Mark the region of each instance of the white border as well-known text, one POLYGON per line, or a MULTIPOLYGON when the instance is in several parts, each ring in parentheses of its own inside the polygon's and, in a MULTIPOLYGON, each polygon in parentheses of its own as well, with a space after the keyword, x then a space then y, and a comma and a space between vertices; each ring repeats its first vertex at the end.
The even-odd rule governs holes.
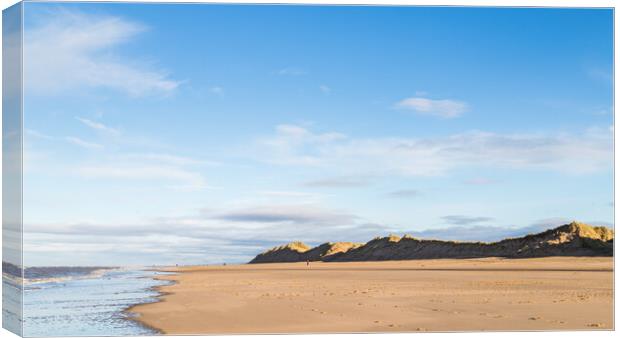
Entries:
MULTIPOLYGON (((148 3, 220 3, 243 4, 272 4, 277 3, 298 4, 335 5, 375 5, 462 6, 511 7, 589 7, 616 8, 616 1, 608 0, 506 0, 500 2, 496 0, 444 0, 440 1, 424 0, 389 0, 385 1, 373 0, 289 0, 285 1, 245 0, 190 1, 186 0, 145 0, 139 1, 113 0, 99 1, 63 0, 62 2, 125 2, 148 3)), ((545 332, 483 332, 461 333, 414 333, 372 334, 372 338, 430 337, 443 338, 474 338, 481 337, 486 338, 497 337, 508 338, 525 337, 566 338, 581 338, 585 336, 595 338, 617 336, 615 331, 547 331, 545 332)), ((290 335, 290 336, 314 338, 360 338, 360 334, 315 334, 311 335, 290 335)), ((615 50, 618 39, 618 28, 616 16, 614 12, 614 64, 618 64, 619 58, 615 50)), ((19 2, 15 0, 0 0, 0 8, 3 10, 19 2)), ((282 335, 248 335, 235 337, 281 338, 282 335)), ((18 336, 0 328, 0 337, 16 337, 18 336)), ((165 336, 168 337, 210 337, 215 338, 232 337, 224 335, 220 336, 165 336)), ((614 201, 618 200, 618 190, 614 178, 614 201)), ((615 324, 619 323, 618 319, 617 302, 615 302, 615 324)), ((618 290, 619 280, 614 278, 614 290, 618 290)), ((619 159, 615 157, 614 168, 618 168, 619 159)), ((615 138, 614 150, 618 148, 619 141, 615 138)), ((614 99, 618 94, 618 88, 614 86, 614 99)), ((617 214, 614 214, 614 224, 617 224, 617 214)), ((39 2, 60 2, 54 1, 39 0, 39 2)), ((616 74, 614 68, 614 84, 616 79, 616 74)), ((3 41, 0 33, 0 46, 3 41)), ((614 137, 616 128, 614 118, 614 137)), ((0 131, 2 128, 2 123, 0 118, 0 131)), ((2 19, 0 15, 0 28, 2 19)), ((146 337, 158 337, 156 336, 142 336, 146 337)), ((2 86, 0 82, 0 94, 2 86)))

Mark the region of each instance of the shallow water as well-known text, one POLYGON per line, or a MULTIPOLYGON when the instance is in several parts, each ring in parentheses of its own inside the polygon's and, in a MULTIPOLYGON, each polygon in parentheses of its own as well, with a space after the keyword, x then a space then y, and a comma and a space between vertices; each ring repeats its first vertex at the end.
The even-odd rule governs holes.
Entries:
POLYGON ((21 329, 22 323, 20 319, 21 317, 21 306, 22 298, 21 300, 22 286, 18 279, 17 279, 12 276, 3 274, 2 293, 3 296, 2 301, 2 311, 3 327, 17 334, 21 334, 21 329))
POLYGON ((158 333, 128 318, 132 315, 123 311, 131 305, 156 301, 157 292, 151 288, 168 283, 151 278, 165 273, 141 270, 111 269, 113 270, 100 270, 89 275, 64 279, 53 278, 48 281, 43 280, 35 283, 27 283, 24 288, 24 336, 110 336, 133 335, 152 335, 158 333))

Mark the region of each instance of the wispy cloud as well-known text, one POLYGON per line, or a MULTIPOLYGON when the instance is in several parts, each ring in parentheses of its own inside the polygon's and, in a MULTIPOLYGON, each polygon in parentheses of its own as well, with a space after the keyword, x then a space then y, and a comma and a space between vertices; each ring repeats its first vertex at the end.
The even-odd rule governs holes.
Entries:
POLYGON ((468 179, 463 182, 464 183, 470 185, 490 185, 498 183, 498 181, 496 180, 491 179, 483 177, 476 177, 474 178, 468 179))
POLYGON ((455 118, 460 116, 468 110, 468 105, 464 102, 455 100, 445 99, 435 100, 422 97, 410 97, 402 100, 396 104, 397 108, 409 110, 413 111, 421 115, 426 115, 444 118, 455 118))
MULTIPOLYGON (((213 211, 174 217, 149 218, 141 222, 122 224, 110 224, 79 221, 53 224, 29 224, 25 226, 29 253, 78 253, 87 252, 85 263, 92 263, 94 259, 111 265, 120 255, 132 253, 124 262, 166 264, 184 262, 246 262, 267 248, 297 239, 313 245, 330 240, 341 240, 364 241, 390 231, 380 225, 367 223, 346 211, 334 210, 315 205, 292 205, 274 204, 226 210, 213 211), (102 251, 107 254, 97 257, 102 251)), ((49 259, 71 257, 66 255, 51 255, 49 259)), ((80 257, 72 257, 71 264, 79 264, 80 257)), ((60 265, 68 263, 61 260, 55 263, 60 265)))
MULTIPOLYGON (((568 218, 560 217, 550 218, 538 220, 528 225, 522 226, 500 226, 480 224, 473 222, 477 218, 492 220, 487 217, 467 217, 458 220, 462 221, 465 220, 465 223, 453 226, 441 228, 409 231, 409 233, 416 237, 428 239, 453 240, 456 241, 473 241, 492 242, 510 238, 519 237, 540 232, 570 223, 574 220, 568 218)), ((604 226, 613 228, 613 224, 605 222, 585 220, 585 223, 596 226, 604 226)))
POLYGON ((222 87, 218 86, 214 86, 214 87, 209 88, 209 92, 215 95, 219 96, 223 96, 225 93, 224 89, 222 87))
POLYGON ((293 191, 273 190, 265 190, 257 192, 262 195, 266 196, 291 199, 292 198, 302 198, 305 200, 314 200, 320 197, 316 194, 300 191, 293 191))
POLYGON ((40 139, 51 140, 55 138, 35 130, 31 129, 24 129, 24 133, 28 136, 29 136, 40 139))
POLYGON ((612 70, 612 66, 607 69, 601 68, 591 68, 587 70, 587 75, 591 78, 595 80, 611 83, 613 82, 612 70))
POLYGON ((133 184, 140 184, 147 182, 153 186, 174 190, 187 191, 201 190, 214 187, 208 185, 203 175, 204 167, 213 167, 222 165, 222 163, 202 158, 180 155, 176 148, 177 154, 171 155, 169 146, 151 140, 133 136, 128 133, 121 133, 117 130, 95 121, 80 117, 75 117, 79 122, 94 130, 102 132, 97 143, 73 136, 69 136, 62 138, 54 138, 35 131, 29 132, 34 137, 62 141, 90 150, 97 150, 97 157, 87 153, 74 155, 72 159, 59 162, 55 161, 49 154, 41 155, 31 149, 27 149, 28 163, 32 162, 33 155, 39 159, 36 168, 42 170, 60 172, 71 175, 77 178, 85 178, 91 180, 104 180, 108 182, 121 182, 131 190, 133 184))
POLYGON ((606 108, 594 109, 590 111, 590 114, 593 115, 598 116, 602 116, 613 115, 613 107, 609 107, 611 108, 606 108))
POLYGON ((336 141, 344 139, 345 135, 338 133, 314 133, 303 127, 295 125, 284 124, 276 126, 276 136, 263 138, 258 141, 259 148, 268 149, 271 154, 267 159, 282 164, 295 164, 316 165, 320 164, 321 160, 314 152, 312 148, 317 146, 329 144, 336 141))
POLYGON ((168 154, 166 153, 130 153, 128 154, 120 155, 121 158, 133 161, 137 160, 138 161, 144 160, 158 163, 176 166, 196 165, 217 166, 222 164, 216 161, 212 161, 188 157, 168 154))
POLYGON ((205 160, 162 153, 147 152, 145 153, 131 153, 111 154, 106 157, 100 157, 97 162, 89 162, 78 165, 73 171, 78 175, 85 178, 116 181, 123 180, 130 182, 143 181, 149 181, 158 186, 163 186, 174 190, 193 191, 210 188, 200 170, 204 166, 220 165, 218 163, 205 160))
POLYGON ((310 224, 317 225, 343 225, 350 224, 355 221, 355 216, 345 213, 329 210, 314 206, 302 205, 277 205, 275 206, 265 206, 231 211, 214 216, 217 219, 235 222, 278 223, 310 224))
POLYGON ((543 231, 551 227, 537 224, 523 227, 508 227, 483 225, 467 226, 457 226, 435 229, 430 229, 419 231, 414 231, 408 232, 413 236, 425 239, 434 239, 460 241, 470 241, 493 242, 508 238, 518 237, 543 231))
POLYGON ((281 69, 276 74, 290 76, 295 76, 306 75, 307 73, 306 71, 300 68, 296 67, 289 67, 281 69))
POLYGON ((396 190, 388 193, 387 196, 389 197, 406 199, 416 197, 420 195, 420 191, 413 189, 404 189, 400 190, 396 190))
POLYGON ((82 139, 75 137, 66 137, 65 140, 70 143, 87 149, 94 149, 98 150, 104 148, 103 145, 82 140, 82 139))
POLYGON ((121 180, 131 180, 129 181, 142 180, 155 181, 159 184, 166 183, 168 187, 182 189, 202 189, 208 186, 200 173, 177 167, 152 165, 140 165, 122 164, 116 165, 106 164, 108 165, 84 166, 77 168, 77 173, 83 177, 89 178, 121 180))
POLYGON ((55 94, 66 90, 87 87, 104 87, 124 92, 132 96, 138 96, 154 94, 167 94, 173 91, 179 86, 180 82, 169 78, 166 71, 137 65, 143 62, 126 59, 117 53, 118 47, 131 40, 146 30, 146 26, 118 17, 87 14, 81 12, 59 9, 37 22, 24 32, 24 66, 25 86, 34 92, 41 94, 55 94))
POLYGON ((319 88, 324 94, 330 94, 331 92, 331 88, 329 86, 325 85, 320 85, 319 88))
MULTIPOLYGON (((101 264, 114 264, 122 254, 126 264, 153 264, 247 262, 257 254, 271 247, 295 240, 302 240, 309 244, 314 245, 328 241, 348 241, 365 242, 376 236, 383 236, 389 233, 407 233, 421 238, 466 241, 493 241, 535 233, 571 222, 567 219, 552 219, 542 220, 526 226, 498 226, 478 225, 456 226, 435 229, 417 230, 394 229, 384 225, 366 222, 361 218, 347 212, 328 209, 319 206, 289 205, 274 204, 215 212, 206 212, 175 217, 160 217, 146 219, 141 222, 121 224, 110 224, 79 221, 53 224, 30 223, 25 225, 25 251, 31 254, 35 252, 50 255, 47 264, 65 265, 69 264, 93 264, 93 260, 101 264), (57 253, 66 253, 71 255, 57 255, 57 253), (86 255, 76 255, 76 253, 89 253, 86 255), (71 262, 66 261, 67 257, 71 257, 71 262)), ((594 225, 608 225, 595 222, 588 222, 594 225)))
POLYGON ((305 182, 303 185, 307 187, 322 188, 344 188, 361 187, 366 186, 370 184, 370 179, 367 177, 331 177, 322 179, 305 182))
POLYGON ((388 175, 411 176, 434 176, 443 175, 459 168, 502 168, 524 170, 540 170, 573 174, 587 174, 611 169, 613 157, 612 133, 606 128, 590 128, 584 131, 570 134, 556 133, 521 134, 517 133, 504 134, 478 131, 474 131, 434 138, 356 138, 335 132, 315 133, 301 126, 289 125, 279 125, 274 136, 259 139, 254 154, 259 160, 284 165, 301 165, 329 167, 345 176, 365 176, 388 175))
POLYGON ((444 217, 443 215, 442 220, 449 223, 459 225, 469 225, 482 223, 486 223, 494 220, 494 218, 482 216, 475 216, 453 215, 449 215, 444 217))
POLYGON ((113 128, 107 126, 102 123, 93 121, 85 118, 79 117, 75 117, 76 119, 88 127, 96 130, 106 132, 112 134, 119 134, 119 132, 117 129, 113 128))

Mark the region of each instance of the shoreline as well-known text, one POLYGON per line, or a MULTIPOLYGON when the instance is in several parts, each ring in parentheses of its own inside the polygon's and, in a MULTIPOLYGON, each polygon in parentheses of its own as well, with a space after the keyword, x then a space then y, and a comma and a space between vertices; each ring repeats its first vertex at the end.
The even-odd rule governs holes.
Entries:
POLYGON ((156 301, 159 294, 153 287, 164 284, 151 278, 160 274, 150 271, 145 271, 141 268, 126 268, 108 270, 103 274, 90 274, 59 282, 55 279, 49 282, 36 283, 28 287, 24 294, 25 300, 28 304, 28 310, 24 315, 24 319, 30 323, 26 328, 24 334, 35 336, 48 334, 57 336, 88 335, 94 336, 107 335, 119 336, 124 335, 149 335, 158 334, 158 330, 147 323, 131 320, 134 313, 128 313, 127 309, 137 304, 144 304, 156 301), (69 302, 52 312, 49 304, 61 304, 69 302))
POLYGON ((492 331, 613 330, 613 257, 552 257, 548 258, 520 259, 494 258, 332 263, 312 262, 309 269, 303 263, 276 263, 217 266, 196 266, 156 269, 174 275, 152 277, 172 284, 153 287, 159 294, 154 302, 133 305, 125 310, 131 319, 162 334, 248 334, 410 332, 421 331, 444 332, 492 331), (580 312, 587 322, 574 318, 562 318, 564 308, 580 312), (486 296, 486 303, 498 303, 493 307, 477 301, 477 297, 490 290, 495 292, 486 296), (374 302, 375 309, 359 310, 368 302, 374 302), (549 287, 558 287, 560 296, 550 294, 549 287), (539 287, 534 295, 526 293, 529 287, 539 287), (573 276, 562 285, 557 281, 569 276, 573 276), (373 297, 362 300, 359 296, 373 293, 373 297), (519 293, 518 297, 506 297, 512 293, 519 293), (524 308, 535 314, 526 316, 524 308), (451 283, 459 288, 444 288, 451 283), (583 291, 584 286, 591 285, 591 290, 583 291), (522 316, 516 322, 508 318, 522 316), (237 323, 236 318, 244 318, 242 323, 237 323), (362 317, 357 321, 352 314, 362 317), (343 284, 340 279, 351 280, 343 284))
MULTIPOLYGON (((172 286, 178 283, 178 281, 170 279, 163 279, 162 276, 156 276, 152 277, 146 277, 158 281, 165 281, 170 284, 152 286, 146 289, 158 293, 154 298, 156 300, 149 302, 145 302, 133 304, 127 307, 121 311, 125 316, 127 320, 133 321, 135 323, 152 331, 158 335, 164 335, 167 333, 162 329, 149 324, 144 321, 140 320, 140 313, 134 310, 136 307, 163 302, 166 301, 161 298, 174 293, 161 290, 163 287, 172 286)), ((169 271, 167 267, 165 268, 152 268, 146 269, 146 271, 165 272, 174 273, 166 276, 175 276, 179 272, 169 271)))

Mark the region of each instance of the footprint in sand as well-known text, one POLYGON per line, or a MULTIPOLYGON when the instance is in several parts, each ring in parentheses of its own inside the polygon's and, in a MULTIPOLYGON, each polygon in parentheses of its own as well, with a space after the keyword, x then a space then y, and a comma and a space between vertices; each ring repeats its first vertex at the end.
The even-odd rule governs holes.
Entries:
POLYGON ((602 323, 593 323, 586 325, 589 327, 595 327, 597 328, 604 327, 604 324, 602 323))
POLYGON ((533 321, 541 319, 541 317, 537 316, 535 317, 529 317, 528 320, 533 320, 533 321))

